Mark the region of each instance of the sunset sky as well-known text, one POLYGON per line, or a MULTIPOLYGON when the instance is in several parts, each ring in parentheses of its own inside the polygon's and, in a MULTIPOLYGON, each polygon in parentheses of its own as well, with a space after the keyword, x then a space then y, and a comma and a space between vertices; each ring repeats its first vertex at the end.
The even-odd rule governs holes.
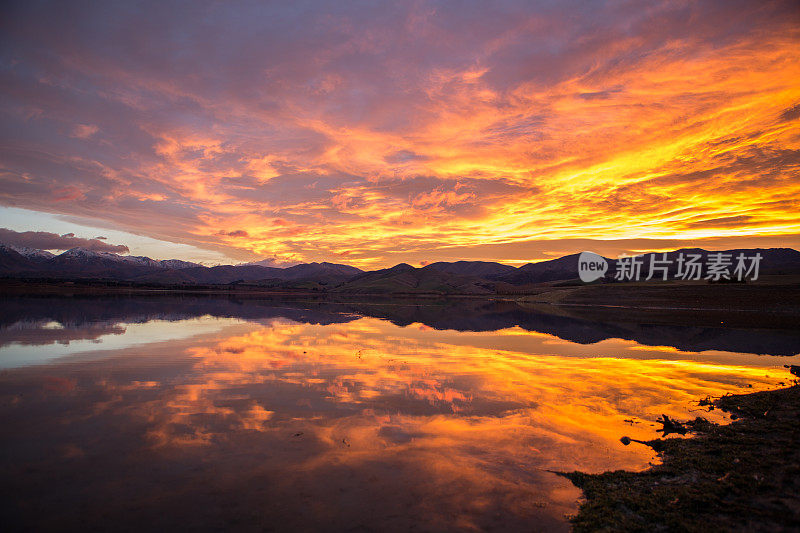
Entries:
POLYGON ((800 245, 800 6, 797 2, 726 1, 713 2, 184 2, 4 2, 0 15, 0 227, 16 231, 46 231, 127 246, 132 253, 218 263, 271 259, 278 265, 327 260, 367 268, 442 260, 492 260, 518 265, 588 249, 609 255, 696 245, 712 249, 800 245))

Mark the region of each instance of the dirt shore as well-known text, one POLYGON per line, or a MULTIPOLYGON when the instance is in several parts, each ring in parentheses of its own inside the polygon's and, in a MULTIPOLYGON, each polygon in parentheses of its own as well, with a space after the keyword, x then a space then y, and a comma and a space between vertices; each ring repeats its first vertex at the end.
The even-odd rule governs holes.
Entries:
POLYGON ((649 445, 660 454, 662 463, 642 472, 619 471, 594 474, 575 472, 562 474, 584 491, 585 499, 578 514, 571 519, 575 531, 800 531, 800 385, 796 384, 788 388, 738 395, 731 395, 699 402, 710 409, 719 408, 731 413, 732 423, 725 425, 712 424, 701 417, 684 424, 694 438, 663 438, 631 445, 649 445))

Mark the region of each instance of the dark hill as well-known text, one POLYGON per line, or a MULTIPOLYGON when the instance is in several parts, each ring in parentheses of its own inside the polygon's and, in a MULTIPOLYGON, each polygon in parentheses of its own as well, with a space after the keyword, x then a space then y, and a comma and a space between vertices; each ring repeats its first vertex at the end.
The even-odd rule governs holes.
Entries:
POLYGON ((335 288, 334 292, 390 294, 412 293, 419 294, 496 294, 499 288, 498 283, 476 277, 455 275, 430 268, 414 268, 404 262, 391 268, 364 273, 335 288))
POLYGON ((454 262, 438 262, 427 265, 424 268, 457 275, 478 277, 486 279, 495 279, 516 271, 515 267, 494 262, 478 261, 458 261, 454 262))

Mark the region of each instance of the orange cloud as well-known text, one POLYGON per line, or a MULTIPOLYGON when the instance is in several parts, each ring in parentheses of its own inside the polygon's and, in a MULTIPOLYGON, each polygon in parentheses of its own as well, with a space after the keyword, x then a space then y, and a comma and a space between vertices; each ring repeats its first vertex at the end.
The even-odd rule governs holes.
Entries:
MULTIPOLYGON (((355 13, 306 15, 319 45, 311 55, 300 31, 290 34, 276 27, 263 47, 241 55, 250 27, 242 27, 212 54, 203 42, 189 43, 182 54, 167 48, 160 63, 131 49, 131 60, 122 65, 106 49, 126 49, 132 36, 85 33, 78 42, 62 39, 55 21, 45 16, 28 22, 50 41, 32 44, 23 34, 11 36, 21 60, 4 81, 11 119, 33 133, 4 144, 1 203, 107 221, 150 236, 221 250, 239 257, 266 256, 286 260, 327 260, 349 251, 348 262, 361 267, 387 266, 401 250, 410 259, 438 260, 457 248, 465 258, 493 259, 499 245, 511 263, 544 257, 531 253, 511 254, 526 242, 539 242, 550 255, 572 238, 629 243, 642 240, 699 244, 717 239, 769 239, 797 243, 800 152, 799 136, 800 23, 792 3, 729 5, 711 2, 682 8, 663 2, 637 14, 611 3, 595 10, 538 11, 532 6, 511 7, 487 27, 485 8, 441 9, 423 16, 403 7, 397 27, 355 13), (69 117, 70 135, 102 142, 89 150, 44 134, 69 117), (70 73, 60 85, 27 78, 26 69, 61 69, 70 73), (61 61, 41 65, 33 50, 46 44, 61 61), (88 92, 73 108, 64 104, 88 92), (38 123, 27 124, 35 109, 38 123)), ((199 23, 192 15, 144 30, 153 43, 171 43, 170 30, 199 23)), ((69 15, 80 21, 85 14, 77 8, 69 15)))

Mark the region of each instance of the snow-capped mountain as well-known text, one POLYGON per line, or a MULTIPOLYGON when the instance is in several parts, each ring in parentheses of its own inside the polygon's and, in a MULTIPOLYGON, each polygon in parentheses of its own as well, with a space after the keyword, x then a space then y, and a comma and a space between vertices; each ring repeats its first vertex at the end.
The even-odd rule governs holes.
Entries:
POLYGON ((19 246, 4 245, 7 247, 15 251, 21 255, 29 259, 34 260, 48 260, 56 256, 49 251, 37 249, 19 246))
POLYGON ((119 262, 125 261, 122 256, 108 252, 95 251, 80 247, 70 249, 54 257, 63 260, 69 260, 81 262, 90 262, 100 260, 119 262))
POLYGON ((155 260, 148 257, 142 256, 119 256, 121 260, 127 263, 144 266, 159 268, 163 268, 161 261, 155 260))
POLYGON ((128 256, 120 255, 108 252, 102 252, 94 251, 83 248, 73 248, 57 256, 50 257, 63 257, 83 261, 92 261, 103 260, 120 262, 140 266, 156 268, 177 269, 190 268, 200 266, 199 264, 175 259, 157 260, 144 256, 128 256))
MULTIPOLYGON (((503 285, 523 287, 538 284, 577 279, 577 254, 510 269, 496 263, 476 262, 435 263, 419 269, 402 263, 391 268, 366 273, 354 267, 330 263, 306 263, 286 268, 278 268, 255 265, 224 265, 208 267, 178 260, 159 260, 138 256, 125 256, 79 248, 74 248, 54 257, 39 250, 20 250, 0 243, 0 278, 125 280, 134 282, 176 285, 209 284, 218 285, 255 283, 260 287, 279 289, 326 290, 356 293, 427 291, 449 293, 486 294, 503 285)), ((800 251, 787 248, 726 250, 726 254, 733 256, 742 253, 750 257, 757 253, 762 257, 760 273, 766 275, 800 275, 800 251)), ((708 255, 707 251, 699 249, 667 252, 668 256, 689 251, 708 255)))
POLYGON ((57 255, 45 250, 10 245, 0 244, 1 251, 10 251, 35 264, 43 267, 48 265, 57 266, 63 266, 68 265, 74 267, 118 264, 156 269, 166 269, 173 270, 197 267, 200 264, 175 259, 157 260, 144 256, 128 256, 115 254, 110 252, 96 251, 80 247, 73 248, 57 255))
POLYGON ((158 261, 163 268, 174 269, 176 270, 181 269, 197 267, 201 266, 200 264, 191 262, 174 259, 170 259, 158 261))

